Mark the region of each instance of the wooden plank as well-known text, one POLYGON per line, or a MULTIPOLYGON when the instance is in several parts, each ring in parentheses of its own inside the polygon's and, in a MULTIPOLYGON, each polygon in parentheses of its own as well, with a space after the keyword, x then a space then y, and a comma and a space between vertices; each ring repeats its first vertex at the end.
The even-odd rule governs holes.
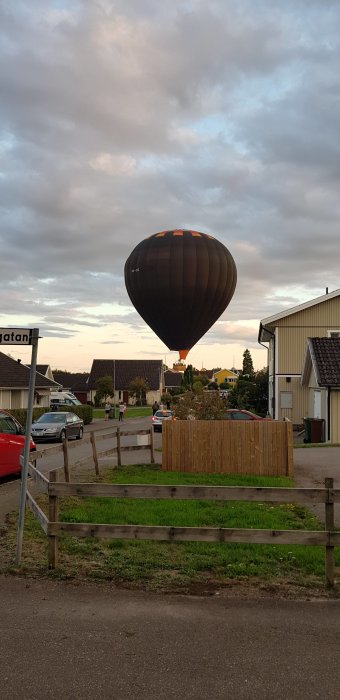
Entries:
MULTIPOLYGON (((58 539, 57 535, 49 532, 49 527, 52 522, 57 522, 59 517, 58 499, 56 495, 49 494, 49 513, 48 517, 49 521, 48 532, 48 568, 53 569, 57 567, 58 561, 58 539)), ((56 482, 57 476, 57 470, 53 470, 49 472, 50 484, 56 482)))
POLYGON ((114 447, 108 450, 98 452, 98 459, 107 456, 109 456, 117 452, 117 447, 114 447))
POLYGON ((70 482, 70 470, 69 466, 68 445, 68 441, 69 440, 65 439, 62 445, 63 449, 64 465, 64 470, 65 480, 66 482, 70 482))
POLYGON ((48 528, 48 518, 38 505, 32 496, 29 491, 26 491, 26 502, 31 511, 34 515, 38 521, 45 534, 47 534, 48 528))
POLYGON ((44 492, 47 492, 48 488, 48 485, 49 481, 46 476, 39 471, 34 465, 29 462, 28 467, 28 472, 33 479, 38 482, 44 492))
POLYGON ((150 462, 153 463, 155 462, 154 455, 154 440, 153 429, 152 426, 149 430, 150 440, 150 462))
POLYGON ((49 494, 60 496, 96 496, 117 497, 186 500, 209 500, 238 501, 292 503, 325 503, 327 495, 325 488, 291 488, 257 487, 203 486, 177 485, 124 484, 90 483, 72 483, 50 483, 48 489, 49 494))
POLYGON ((97 450, 96 443, 96 439, 95 435, 93 431, 91 431, 90 436, 91 444, 92 448, 93 462, 94 462, 95 472, 98 477, 99 474, 99 467, 97 450))
POLYGON ((120 434, 122 436, 126 436, 145 435, 149 435, 150 431, 150 429, 140 429, 142 430, 130 431, 122 431, 121 429, 120 434))
MULTIPOLYGON (((334 515, 334 511, 333 484, 334 486, 333 478, 325 478, 326 499, 325 506, 325 525, 326 529, 329 533, 334 531, 335 527, 334 515)), ((335 569, 334 546, 330 544, 329 539, 325 549, 325 582, 327 588, 334 588, 335 573, 335 569)))
POLYGON ((116 430, 117 449, 117 462, 118 466, 121 466, 121 446, 120 429, 118 426, 116 430))
POLYGON ((115 539, 143 539, 173 541, 235 542, 246 543, 269 544, 300 544, 318 546, 325 545, 328 535, 323 531, 308 531, 298 530, 294 531, 242 529, 179 527, 130 525, 113 525, 90 523, 80 523, 50 522, 48 528, 48 536, 55 536, 63 532, 77 537, 93 537, 115 539))
POLYGON ((40 458, 58 453, 62 453, 63 449, 63 448, 62 444, 59 444, 52 447, 49 447, 42 450, 37 450, 35 454, 35 458, 41 459, 40 458))

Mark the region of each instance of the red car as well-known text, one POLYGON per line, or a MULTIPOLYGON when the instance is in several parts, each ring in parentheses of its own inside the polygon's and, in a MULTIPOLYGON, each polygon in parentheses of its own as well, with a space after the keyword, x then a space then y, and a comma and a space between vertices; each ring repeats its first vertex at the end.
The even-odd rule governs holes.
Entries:
MULTIPOLYGON (((0 477, 6 476, 12 474, 20 474, 21 470, 20 460, 20 456, 23 450, 25 442, 25 431, 18 421, 5 410, 0 409, 0 477)), ((32 439, 30 439, 30 451, 36 450, 36 446, 32 439)))
POLYGON ((224 418, 232 420, 249 420, 254 421, 273 420, 269 417, 264 418, 253 413, 247 410, 235 409, 228 409, 225 411, 224 418))

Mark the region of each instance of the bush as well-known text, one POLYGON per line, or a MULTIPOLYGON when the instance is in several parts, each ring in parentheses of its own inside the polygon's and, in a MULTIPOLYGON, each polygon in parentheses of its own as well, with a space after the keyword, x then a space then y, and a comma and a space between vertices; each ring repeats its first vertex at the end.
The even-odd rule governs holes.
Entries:
MULTIPOLYGON (((6 409, 24 428, 26 424, 27 413, 27 409, 6 409)), ((40 417, 44 413, 49 409, 42 407, 33 407, 33 421, 40 417)))
MULTIPOLYGON (((74 406, 66 405, 61 407, 57 410, 65 412, 66 411, 74 413, 83 419, 85 425, 92 423, 93 413, 92 406, 84 405, 74 406)), ((9 413, 15 418, 16 418, 24 428, 26 424, 27 414, 27 409, 8 409, 9 413)), ((43 414, 50 411, 50 408, 46 407, 33 407, 33 421, 40 417, 43 414)))

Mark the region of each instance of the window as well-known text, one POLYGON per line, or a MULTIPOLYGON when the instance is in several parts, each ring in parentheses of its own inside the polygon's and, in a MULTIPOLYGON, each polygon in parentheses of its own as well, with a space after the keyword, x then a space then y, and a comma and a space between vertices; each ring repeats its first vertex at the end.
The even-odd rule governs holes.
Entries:
POLYGON ((286 391, 281 391, 280 394, 280 408, 283 409, 292 409, 292 392, 286 391))

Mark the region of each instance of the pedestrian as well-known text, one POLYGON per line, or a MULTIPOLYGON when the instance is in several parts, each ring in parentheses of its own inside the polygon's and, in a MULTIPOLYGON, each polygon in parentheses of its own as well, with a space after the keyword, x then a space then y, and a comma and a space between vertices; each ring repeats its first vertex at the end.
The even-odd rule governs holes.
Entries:
POLYGON ((109 418, 111 408, 111 404, 108 402, 106 402, 105 407, 105 420, 108 420, 109 418))
POLYGON ((157 401, 158 400, 155 400, 152 407, 153 415, 155 415, 156 411, 159 410, 159 405, 157 401))
POLYGON ((119 405, 119 421, 123 421, 123 419, 125 411, 125 405, 123 401, 121 401, 119 405))

